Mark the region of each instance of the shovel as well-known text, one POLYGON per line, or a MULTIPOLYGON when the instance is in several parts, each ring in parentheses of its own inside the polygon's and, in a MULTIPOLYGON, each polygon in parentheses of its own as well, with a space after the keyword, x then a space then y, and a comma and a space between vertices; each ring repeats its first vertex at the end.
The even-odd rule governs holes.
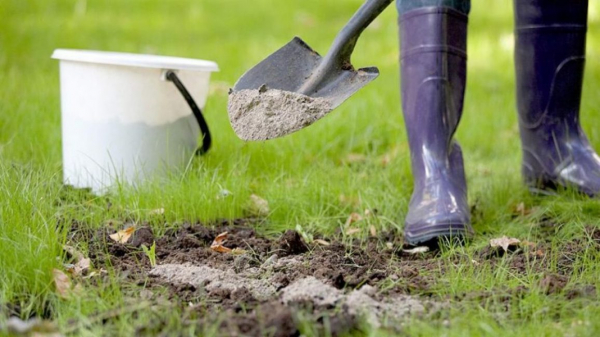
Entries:
POLYGON ((393 0, 367 0, 359 9, 337 36, 326 56, 322 57, 302 40, 297 37, 244 74, 237 82, 231 92, 228 109, 232 126, 240 138, 247 140, 264 140, 282 136, 306 127, 336 108, 352 95, 379 75, 377 67, 369 67, 356 70, 351 63, 351 55, 362 32, 393 0), (242 95, 245 100, 239 100, 242 95))

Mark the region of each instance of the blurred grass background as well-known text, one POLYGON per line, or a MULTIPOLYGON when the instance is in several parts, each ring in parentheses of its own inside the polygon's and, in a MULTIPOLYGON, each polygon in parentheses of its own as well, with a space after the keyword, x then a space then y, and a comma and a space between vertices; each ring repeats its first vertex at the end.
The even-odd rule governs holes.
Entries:
MULTIPOLYGON (((262 143, 244 143, 230 129, 226 111, 227 93, 241 74, 297 35, 324 55, 336 34, 363 1, 290 0, 286 1, 192 0, 1 0, 0 9, 0 205, 0 303, 17 302, 32 312, 43 312, 45 299, 52 298, 51 269, 60 265, 57 260, 67 227, 55 226, 76 221, 97 228, 113 218, 151 223, 158 232, 182 222, 245 216, 249 194, 257 194, 269 201, 271 213, 259 229, 269 233, 300 224, 307 230, 332 233, 343 224, 349 213, 376 208, 378 212, 377 229, 401 228, 412 188, 407 141, 400 109, 396 12, 392 6, 365 31, 352 58, 356 67, 378 65, 381 76, 316 125, 284 138, 262 143), (179 56, 217 61, 222 71, 214 74, 205 114, 214 138, 210 154, 194 161, 192 168, 185 176, 175 173, 170 180, 151 182, 137 189, 123 188, 105 198, 66 197, 61 185, 61 149, 58 62, 49 58, 55 48, 89 49, 179 56), (156 208, 165 208, 164 218, 154 219, 149 213, 156 208), (230 198, 216 198, 223 189, 233 192, 230 198), (113 207, 105 207, 107 197, 113 207)), ((471 203, 479 214, 473 218, 480 245, 492 235, 504 234, 527 238, 530 218, 513 217, 513 208, 520 202, 541 206, 537 218, 552 216, 574 224, 574 229, 590 223, 597 225, 600 211, 597 201, 562 195, 534 201, 520 184, 520 154, 514 95, 512 4, 510 0, 473 1, 469 32, 469 73, 464 115, 456 137, 463 146, 471 203)), ((582 111, 583 125, 595 149, 600 149, 600 20, 600 4, 593 0, 590 5, 587 67, 582 111)), ((118 286, 107 285, 77 304, 57 303, 59 317, 63 319, 120 303, 118 286)), ((492 286, 496 281, 489 280, 480 287, 492 286)))

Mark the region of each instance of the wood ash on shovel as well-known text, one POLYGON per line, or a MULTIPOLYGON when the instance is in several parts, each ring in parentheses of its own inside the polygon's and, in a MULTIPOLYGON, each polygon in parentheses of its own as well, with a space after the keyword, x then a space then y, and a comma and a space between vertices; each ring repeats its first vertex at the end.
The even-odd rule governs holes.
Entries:
POLYGON ((267 89, 265 85, 256 90, 249 90, 231 91, 229 96, 228 109, 229 116, 232 127, 240 139, 249 141, 266 140, 283 136, 301 129, 310 125, 328 113, 333 109, 330 102, 323 98, 316 98, 293 92, 274 89, 267 89))

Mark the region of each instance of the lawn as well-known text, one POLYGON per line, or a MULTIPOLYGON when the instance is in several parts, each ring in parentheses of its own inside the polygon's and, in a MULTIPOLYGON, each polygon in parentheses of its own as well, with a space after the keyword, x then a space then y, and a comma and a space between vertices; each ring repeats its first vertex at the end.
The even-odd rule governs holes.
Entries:
MULTIPOLYGON (((402 253, 401 237, 388 238, 382 233, 401 233, 412 186, 407 140, 400 107, 396 12, 391 7, 363 33, 353 57, 354 66, 378 66, 382 75, 317 124, 289 136, 266 142, 245 143, 237 138, 230 127, 226 110, 228 90, 241 74, 297 35, 323 54, 339 29, 363 1, 338 1, 128 0, 3 0, 0 4, 0 335, 10 316, 41 317, 53 322, 62 333, 80 335, 132 335, 139 333, 174 335, 214 334, 220 322, 195 324, 210 313, 210 296, 204 294, 184 301, 171 295, 169 287, 125 276, 120 264, 104 263, 100 256, 114 254, 114 244, 81 234, 120 230, 126 225, 149 226, 157 238, 197 223, 214 229, 230 219, 254 228, 258 236, 277 240, 286 229, 300 229, 314 257, 329 248, 311 240, 311 236, 328 242, 342 241, 349 256, 363 249, 385 251, 390 260, 382 264, 390 273, 375 284, 383 295, 386 288, 437 304, 430 309, 404 317, 397 329, 363 327, 355 334, 564 336, 594 336, 600 334, 600 303, 595 291, 600 285, 600 202, 567 192, 554 196, 534 197, 521 185, 519 141, 515 108, 511 0, 474 1, 469 30, 469 77, 463 118, 456 137, 463 147, 476 238, 465 247, 442 247, 441 251, 416 257, 402 253), (122 186, 104 197, 62 187, 58 62, 49 58, 55 48, 91 49, 167 55, 214 60, 222 70, 213 76, 205 114, 213 135, 213 147, 206 156, 195 160, 186 172, 173 172, 169 179, 150 181, 136 188, 122 186), (72 278, 84 289, 65 300, 55 290, 53 269, 64 270, 69 259, 62 246, 67 243, 86 254, 96 254, 93 268, 107 273, 86 279, 72 278), (532 243, 508 254, 489 254, 489 240, 504 235, 532 243), (268 201, 269 213, 252 211, 251 194, 268 201), (352 213, 364 215, 366 210, 372 214, 348 225, 347 220, 352 213), (405 271, 413 265, 419 277, 405 271)), ((600 5, 591 1, 586 72, 582 109, 583 126, 595 150, 600 148, 600 5)), ((305 308, 294 313, 294 321, 306 335, 332 332, 305 308)), ((140 247, 126 252, 142 259, 138 262, 148 271, 150 263, 140 247)))

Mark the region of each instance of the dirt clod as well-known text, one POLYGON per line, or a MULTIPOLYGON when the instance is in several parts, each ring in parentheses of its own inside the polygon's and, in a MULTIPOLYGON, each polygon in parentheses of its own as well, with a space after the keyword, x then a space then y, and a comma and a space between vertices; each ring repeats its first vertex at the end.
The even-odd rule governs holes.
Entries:
POLYGON ((145 244, 148 248, 153 245, 155 238, 152 229, 148 227, 142 227, 137 229, 136 229, 132 236, 129 240, 128 244, 134 247, 139 247, 145 244))
POLYGON ((540 286, 546 294, 552 294, 560 292, 566 286, 568 281, 568 277, 560 275, 549 274, 540 281, 540 286))
POLYGON ((284 234, 279 241, 279 246, 282 251, 278 255, 284 256, 291 255, 295 255, 304 253, 308 251, 308 247, 304 242, 300 234, 293 230, 288 230, 284 234))

